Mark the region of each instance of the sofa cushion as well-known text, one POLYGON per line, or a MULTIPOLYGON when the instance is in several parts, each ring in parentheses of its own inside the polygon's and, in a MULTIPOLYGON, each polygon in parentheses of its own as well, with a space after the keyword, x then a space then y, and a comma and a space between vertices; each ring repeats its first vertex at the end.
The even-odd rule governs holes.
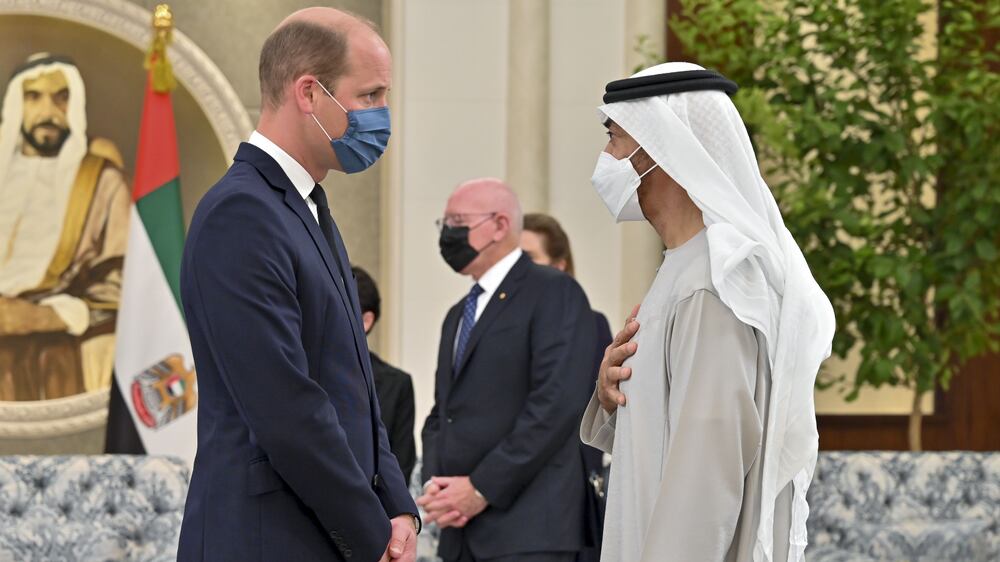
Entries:
POLYGON ((104 456, 33 457, 29 456, 0 457, 0 561, 69 560, 171 560, 176 557, 177 542, 188 482, 188 467, 178 460, 158 456, 104 456))
POLYGON ((127 559, 127 545, 125 539, 106 526, 101 524, 67 523, 55 523, 47 518, 33 517, 29 519, 23 519, 15 525, 6 525, 0 532, 0 562, 37 562, 60 561, 102 562, 127 559))
POLYGON ((878 523, 861 523, 850 529, 843 544, 843 548, 869 556, 878 560, 908 560, 914 562, 938 562, 946 560, 983 561, 990 560, 988 534, 992 522, 985 520, 964 520, 950 521, 928 520, 915 520, 888 524, 878 523))
POLYGON ((826 545, 813 548, 809 550, 807 558, 808 562, 878 562, 878 560, 853 551, 844 549, 831 545, 826 545))

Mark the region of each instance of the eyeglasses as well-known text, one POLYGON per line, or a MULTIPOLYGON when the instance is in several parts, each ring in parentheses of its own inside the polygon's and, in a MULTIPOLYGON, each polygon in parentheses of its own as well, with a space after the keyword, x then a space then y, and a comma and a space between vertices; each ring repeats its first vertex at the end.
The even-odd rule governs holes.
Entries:
POLYGON ((497 212, 484 212, 482 213, 465 213, 446 215, 442 218, 436 219, 434 223, 439 232, 445 227, 453 228, 467 226, 471 229, 478 227, 497 215, 497 212), (473 225, 469 223, 470 218, 486 216, 487 218, 473 225))

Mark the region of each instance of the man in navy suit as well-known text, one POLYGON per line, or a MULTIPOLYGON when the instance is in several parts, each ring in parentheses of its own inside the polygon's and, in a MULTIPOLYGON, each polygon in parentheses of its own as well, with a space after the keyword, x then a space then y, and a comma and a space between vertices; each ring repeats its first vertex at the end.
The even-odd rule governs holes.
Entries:
POLYGON ((330 8, 311 8, 293 14, 276 29, 262 47, 260 62, 262 111, 256 132, 240 146, 230 171, 203 197, 193 218, 182 265, 182 298, 199 377, 198 448, 182 526, 178 557, 180 561, 210 561, 415 560, 417 513, 381 423, 356 290, 344 245, 319 182, 331 169, 351 173, 362 171, 377 160, 389 139, 387 96, 392 65, 389 52, 371 24, 330 8))
POLYGON ((519 247, 523 219, 516 196, 502 181, 482 178, 461 184, 449 199, 441 227, 440 247, 443 258, 455 271, 472 278, 472 289, 448 313, 443 324, 436 377, 435 403, 423 429, 425 493, 418 501, 442 530, 438 554, 447 562, 572 562, 584 545, 585 485, 576 429, 592 386, 595 325, 589 304, 581 287, 566 273, 534 263, 519 247))

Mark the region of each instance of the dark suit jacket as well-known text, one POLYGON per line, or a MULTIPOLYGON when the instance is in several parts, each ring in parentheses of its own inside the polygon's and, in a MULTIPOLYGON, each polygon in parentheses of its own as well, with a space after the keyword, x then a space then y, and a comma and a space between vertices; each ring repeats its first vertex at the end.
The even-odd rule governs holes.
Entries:
MULTIPOLYGON (((608 483, 606 479, 606 471, 603 465, 603 452, 580 442, 580 451, 584 473, 584 485, 588 499, 585 512, 586 528, 585 538, 587 546, 577 557, 577 562, 599 562, 602 540, 608 483), (592 482, 593 477, 603 479, 600 498, 592 482)), ((595 326, 595 340, 590 389, 591 396, 595 389, 600 367, 606 349, 613 339, 607 317, 596 311, 592 311, 595 326)))
MULTIPOLYGON (((391 531, 389 518, 416 510, 378 418, 370 361, 353 282, 345 284, 335 257, 301 195, 273 159, 257 147, 243 143, 229 172, 202 198, 193 219, 182 262, 181 293, 199 381, 198 449, 182 525, 178 557, 182 561, 378 560, 387 547, 391 531)), ((350 263, 341 247, 335 249, 345 267, 350 263)))
POLYGON ((457 303, 447 315, 443 325, 436 377, 435 403, 423 429, 424 461, 422 479, 438 476, 467 475, 491 505, 462 530, 444 529, 438 551, 446 559, 457 557, 464 541, 477 559, 544 551, 579 551, 584 545, 584 487, 580 484, 583 473, 577 429, 590 392, 595 326, 585 293, 572 278, 552 268, 536 265, 524 255, 504 279, 475 325, 464 356, 458 360, 457 375, 453 365, 453 348, 464 302, 457 303))
POLYGON ((381 419, 387 431, 391 450, 397 458, 404 478, 409 482, 416 460, 416 453, 414 433, 415 413, 415 402, 413 385, 411 375, 385 362, 373 352, 371 358, 377 395, 381 411, 381 419))

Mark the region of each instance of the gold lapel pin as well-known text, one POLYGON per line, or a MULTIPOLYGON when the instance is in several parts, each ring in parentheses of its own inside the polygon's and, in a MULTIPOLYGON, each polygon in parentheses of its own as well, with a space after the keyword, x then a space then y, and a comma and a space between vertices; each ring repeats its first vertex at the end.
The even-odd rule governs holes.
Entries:
POLYGON ((507 294, 505 292, 501 292, 499 295, 499 299, 501 300, 505 300, 507 298, 507 294))

